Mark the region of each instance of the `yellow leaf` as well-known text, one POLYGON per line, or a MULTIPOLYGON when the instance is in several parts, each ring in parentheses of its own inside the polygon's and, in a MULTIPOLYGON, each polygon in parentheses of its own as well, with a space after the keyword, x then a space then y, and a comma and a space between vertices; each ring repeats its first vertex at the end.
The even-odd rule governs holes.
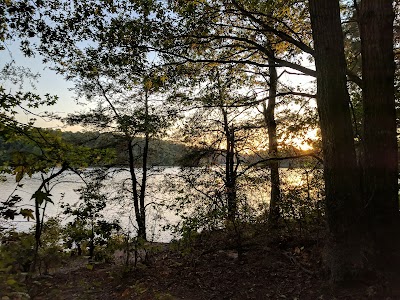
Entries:
POLYGON ((10 285, 11 286, 16 284, 17 282, 17 281, 13 279, 9 279, 6 281, 7 285, 10 285))
POLYGON ((153 85, 151 81, 149 80, 145 82, 145 87, 148 91, 149 90, 151 89, 153 85))
POLYGON ((23 169, 21 172, 17 172, 16 175, 16 182, 20 182, 21 181, 23 177, 25 172, 24 171, 23 169))
POLYGON ((21 209, 20 212, 21 215, 29 221, 30 219, 34 219, 33 212, 35 212, 31 209, 21 209))

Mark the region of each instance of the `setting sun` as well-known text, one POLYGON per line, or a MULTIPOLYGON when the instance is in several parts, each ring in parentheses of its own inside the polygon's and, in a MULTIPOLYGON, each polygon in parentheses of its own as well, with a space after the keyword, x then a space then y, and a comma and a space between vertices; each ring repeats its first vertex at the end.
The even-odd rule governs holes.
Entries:
POLYGON ((291 144, 295 147, 303 151, 313 150, 313 146, 307 141, 315 141, 318 139, 319 133, 319 129, 314 129, 309 131, 308 131, 306 135, 303 137, 296 137, 292 138, 289 142, 291 144))

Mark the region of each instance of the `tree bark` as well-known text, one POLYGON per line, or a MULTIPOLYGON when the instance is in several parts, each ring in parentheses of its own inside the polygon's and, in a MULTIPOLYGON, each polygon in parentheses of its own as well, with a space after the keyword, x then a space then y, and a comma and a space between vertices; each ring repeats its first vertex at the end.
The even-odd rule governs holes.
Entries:
MULTIPOLYGON (((269 79, 270 77, 269 88, 268 103, 267 107, 264 101, 263 106, 264 121, 268 131, 269 151, 269 157, 277 157, 278 152, 277 129, 275 118, 275 112, 278 78, 276 68, 272 59, 269 59, 269 79)), ((273 159, 269 164, 271 175, 271 184, 270 203, 268 219, 268 225, 272 228, 277 227, 280 217, 279 204, 280 206, 280 188, 279 165, 279 161, 273 159)))
POLYGON ((228 210, 228 221, 233 222, 236 220, 237 210, 236 183, 237 177, 235 165, 235 141, 234 128, 233 124, 229 130, 229 124, 226 124, 227 131, 226 132, 227 147, 226 154, 226 190, 228 210))
POLYGON ((346 72, 343 38, 338 1, 326 0, 309 0, 309 5, 315 51, 315 59, 317 74, 317 101, 320 123, 324 160, 324 174, 326 193, 326 212, 330 237, 327 249, 327 264, 331 271, 332 280, 337 281, 343 280, 358 267, 362 267, 363 260, 360 251, 361 232, 360 228, 361 214, 361 188, 355 150, 349 105, 350 101, 347 89, 346 72))
POLYGON ((375 242, 375 248, 378 252, 378 257, 389 258, 388 249, 395 245, 394 241, 398 240, 398 214, 399 210, 398 197, 398 151, 397 142, 394 79, 395 69, 393 47, 393 29, 394 13, 391 0, 362 0, 359 9, 359 19, 362 61, 364 126, 363 130, 364 154, 363 161, 364 183, 364 198, 367 209, 371 232, 375 242), (385 256, 379 253, 385 252, 385 256))
POLYGON ((91 220, 91 224, 90 222, 91 227, 91 231, 89 245, 89 257, 90 259, 94 259, 94 247, 95 249, 94 240, 95 236, 94 229, 94 218, 92 215, 91 220))
POLYGON ((219 92, 220 102, 220 109, 223 116, 224 133, 225 137, 226 144, 225 159, 225 193, 227 201, 227 220, 233 223, 236 219, 237 211, 236 185, 237 175, 235 165, 235 138, 234 131, 235 129, 233 125, 231 127, 229 126, 228 113, 224 105, 224 98, 222 90, 220 88, 219 92))
POLYGON ((147 170, 149 146, 149 140, 150 140, 148 124, 149 113, 148 102, 148 92, 146 88, 145 93, 145 122, 144 126, 145 134, 144 145, 142 157, 142 179, 140 193, 140 220, 138 236, 144 240, 147 240, 146 227, 146 219, 145 202, 145 198, 147 179, 147 170))
POLYGON ((143 232, 143 226, 146 224, 143 224, 141 217, 141 213, 138 189, 137 188, 138 184, 135 170, 134 161, 133 148, 132 141, 130 137, 128 137, 129 139, 128 143, 129 165, 129 169, 130 173, 132 190, 133 196, 133 200, 135 215, 136 222, 138 225, 138 237, 142 238, 143 232))

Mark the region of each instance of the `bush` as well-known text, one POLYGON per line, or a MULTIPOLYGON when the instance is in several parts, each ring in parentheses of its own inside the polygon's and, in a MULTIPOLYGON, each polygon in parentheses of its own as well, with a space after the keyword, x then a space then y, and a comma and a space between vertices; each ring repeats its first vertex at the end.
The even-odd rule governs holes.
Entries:
POLYGON ((24 283, 25 278, 24 273, 29 272, 33 260, 35 240, 32 233, 17 232, 13 230, 9 230, 0 234, 0 297, 9 296, 17 292, 26 292, 26 287, 24 283))

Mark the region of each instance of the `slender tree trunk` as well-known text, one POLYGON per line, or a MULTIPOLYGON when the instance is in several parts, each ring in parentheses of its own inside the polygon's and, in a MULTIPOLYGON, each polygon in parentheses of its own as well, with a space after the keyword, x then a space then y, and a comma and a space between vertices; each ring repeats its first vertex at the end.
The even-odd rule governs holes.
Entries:
POLYGON ((34 252, 33 263, 31 269, 32 274, 35 271, 37 263, 38 257, 38 253, 41 243, 40 238, 41 240, 41 227, 40 210, 39 212, 40 206, 38 201, 39 200, 35 198, 35 247, 34 252))
POLYGON ((237 209, 236 196, 236 179, 234 159, 235 153, 235 144, 234 129, 233 125, 230 129, 229 125, 227 113, 225 109, 221 105, 221 110, 223 117, 224 127, 224 131, 226 143, 225 160, 225 184, 227 204, 227 210, 228 214, 227 217, 228 221, 234 222, 236 218, 237 209))
MULTIPOLYGON (((277 88, 278 78, 276 68, 273 61, 269 58, 269 76, 270 80, 269 85, 268 106, 263 102, 263 110, 264 120, 268 131, 269 149, 269 157, 277 157, 278 153, 277 131, 277 127, 275 119, 275 111, 277 88)), ((279 222, 280 214, 279 208, 280 202, 280 188, 279 165, 278 161, 274 160, 270 162, 271 182, 270 207, 269 210, 268 223, 271 228, 277 227, 279 222)))
POLYGON ((226 178, 226 190, 228 206, 228 220, 232 222, 236 221, 237 210, 236 187, 236 180, 237 175, 235 169, 235 143, 234 126, 232 125, 230 129, 228 123, 227 125, 228 135, 226 136, 227 142, 226 164, 227 169, 226 178))
MULTIPOLYGON (((125 128, 124 130, 125 136, 128 141, 129 169, 130 173, 133 198, 135 214, 135 218, 138 225, 138 236, 146 241, 146 221, 144 200, 145 196, 145 187, 147 172, 147 158, 149 137, 148 132, 148 91, 146 87, 145 92, 145 131, 145 143, 143 159, 143 172, 142 185, 140 188, 140 192, 138 192, 138 182, 136 177, 132 141, 132 137, 125 128)), ((104 89, 99 82, 99 86, 103 92, 103 95, 113 111, 118 120, 121 118, 118 112, 108 97, 104 89)))
POLYGON ((236 220, 237 210, 236 185, 237 178, 237 174, 235 164, 235 134, 234 136, 235 129, 233 125, 230 128, 229 124, 228 115, 227 109, 224 104, 225 97, 221 82, 219 76, 218 79, 220 107, 223 118, 223 122, 225 139, 226 143, 225 160, 225 192, 227 203, 227 220, 232 223, 236 220))
POLYGON ((137 184, 138 186, 134 165, 134 161, 133 148, 132 141, 133 140, 129 139, 128 144, 129 164, 130 175, 131 179, 131 183, 133 195, 133 201, 135 214, 135 218, 138 225, 138 237, 141 232, 142 225, 141 220, 140 214, 139 193, 138 195, 137 184))
POLYGON ((321 129, 324 160, 324 173, 326 193, 326 212, 330 237, 327 249, 327 264, 331 271, 332 280, 337 281, 343 280, 358 268, 362 268, 363 260, 360 252, 361 242, 361 195, 360 176, 356 158, 349 105, 350 100, 346 84, 346 65, 344 52, 343 37, 340 18, 339 3, 334 0, 309 0, 311 22, 312 26, 315 51, 315 60, 317 72, 317 102, 321 129))
POLYGON ((146 89, 145 94, 145 135, 144 146, 142 156, 142 179, 140 193, 140 214, 141 224, 139 224, 139 235, 143 240, 147 240, 146 229, 146 221, 145 202, 145 198, 147 178, 147 171, 149 143, 149 130, 148 125, 149 127, 148 120, 149 115, 148 100, 148 92, 146 89))
POLYGON ((94 258, 94 220, 92 216, 91 221, 91 233, 90 237, 89 252, 89 258, 92 259, 94 258))
MULTIPOLYGON (((42 218, 40 218, 40 205, 39 201, 37 197, 34 198, 35 204, 35 245, 33 261, 30 270, 31 274, 35 271, 37 263, 38 256, 38 252, 41 245, 41 237, 43 228, 45 212, 45 209, 47 205, 46 201, 42 214, 42 218)), ((46 178, 42 175, 42 182, 36 192, 41 192, 45 188, 45 192, 49 194, 49 190, 45 186, 52 180, 61 174, 68 169, 68 164, 64 162, 62 165, 61 169, 57 172, 46 178)))
POLYGON ((391 0, 361 0, 359 15, 362 61, 364 125, 364 157, 363 161, 364 181, 364 196, 365 204, 368 209, 368 218, 378 256, 382 258, 391 258, 387 250, 399 243, 394 241, 398 240, 398 214, 399 210, 398 197, 398 156, 394 86, 394 77, 395 69, 393 49, 393 27, 394 13, 391 0))
POLYGON ((146 228, 146 224, 145 195, 146 191, 147 173, 147 162, 148 152, 149 142, 149 138, 148 134, 146 134, 145 139, 145 144, 143 150, 143 155, 142 176, 142 180, 140 190, 139 204, 140 206, 140 223, 138 223, 139 230, 138 232, 138 236, 144 240, 147 240, 146 228))

